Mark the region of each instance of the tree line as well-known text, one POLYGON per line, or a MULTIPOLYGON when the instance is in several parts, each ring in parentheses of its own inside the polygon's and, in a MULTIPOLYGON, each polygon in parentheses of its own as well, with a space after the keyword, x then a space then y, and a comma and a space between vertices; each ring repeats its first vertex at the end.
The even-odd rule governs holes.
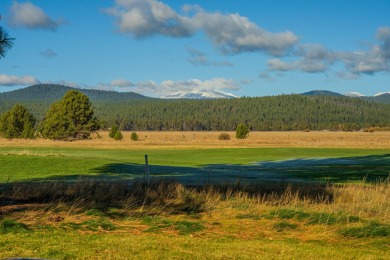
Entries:
MULTIPOLYGON (((344 97, 324 96, 283 95, 267 97, 248 97, 233 99, 209 100, 171 100, 149 99, 129 99, 125 101, 94 101, 93 106, 95 124, 104 129, 109 129, 114 124, 118 126, 120 130, 137 131, 145 130, 158 131, 234 131, 239 123, 243 123, 252 131, 290 131, 313 130, 350 131, 359 130, 370 127, 381 127, 390 126, 390 105, 370 102, 364 100, 344 97)), ((36 128, 43 135, 50 136, 49 130, 53 126, 44 128, 46 122, 49 115, 57 120, 57 126, 60 131, 62 125, 66 125, 74 119, 61 117, 53 112, 62 110, 48 101, 44 102, 18 100, 34 115, 36 128)), ((14 101, 5 101, 0 101, 0 113, 8 110, 14 105, 14 101)), ((80 131, 71 138, 78 138, 84 135, 75 123, 73 131, 80 131)), ((92 110, 92 105, 88 99, 89 104, 92 110)), ((92 129, 97 129, 96 125, 92 129)))

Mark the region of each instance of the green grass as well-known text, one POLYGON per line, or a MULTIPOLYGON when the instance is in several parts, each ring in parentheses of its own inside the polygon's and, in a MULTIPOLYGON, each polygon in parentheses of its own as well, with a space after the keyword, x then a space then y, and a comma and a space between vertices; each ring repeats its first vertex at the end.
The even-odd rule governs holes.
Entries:
POLYGON ((347 216, 341 213, 337 214, 332 213, 308 212, 303 210, 295 209, 284 208, 280 208, 280 209, 270 212, 268 216, 275 217, 282 219, 290 220, 291 219, 306 223, 307 225, 322 224, 328 225, 341 224, 346 224, 360 221, 360 218, 356 216, 347 216))
POLYGON ((341 230, 341 234, 345 236, 346 237, 363 238, 386 237, 390 237, 390 225, 383 224, 376 222, 371 222, 369 223, 364 225, 360 227, 354 227, 346 228, 341 230))
POLYGON ((4 219, 0 224, 0 233, 4 234, 11 233, 15 233, 26 232, 30 230, 27 225, 24 224, 16 221, 12 219, 4 219))
POLYGON ((389 175, 390 167, 388 163, 390 151, 386 150, 342 149, 276 148, 211 149, 143 150, 126 150, 82 148, 4 148, 0 149, 0 164, 7 167, 0 167, 0 182, 10 182, 28 180, 76 179, 81 176, 97 176, 114 177, 124 179, 131 179, 142 176, 144 172, 144 155, 148 153, 151 173, 154 178, 174 178, 182 182, 203 184, 207 182, 264 181, 297 180, 301 179, 324 182, 330 181, 334 182, 361 181, 365 176, 369 180, 375 180, 379 178, 385 178, 389 175))

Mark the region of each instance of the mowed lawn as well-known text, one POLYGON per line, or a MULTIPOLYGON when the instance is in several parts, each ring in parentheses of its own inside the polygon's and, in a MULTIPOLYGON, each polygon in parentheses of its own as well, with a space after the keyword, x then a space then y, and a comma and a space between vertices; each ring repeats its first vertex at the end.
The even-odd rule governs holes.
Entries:
POLYGON ((110 177, 126 179, 133 179, 144 175, 144 155, 148 154, 152 178, 171 178, 186 183, 196 183, 215 182, 219 183, 241 181, 255 182, 260 181, 300 181, 304 180, 317 181, 332 181, 337 182, 358 181, 364 178, 371 180, 388 177, 390 170, 390 150, 370 149, 320 148, 266 148, 184 149, 108 149, 73 147, 0 147, 0 182, 9 182, 35 180, 61 180, 66 179, 73 180, 83 176, 110 177))

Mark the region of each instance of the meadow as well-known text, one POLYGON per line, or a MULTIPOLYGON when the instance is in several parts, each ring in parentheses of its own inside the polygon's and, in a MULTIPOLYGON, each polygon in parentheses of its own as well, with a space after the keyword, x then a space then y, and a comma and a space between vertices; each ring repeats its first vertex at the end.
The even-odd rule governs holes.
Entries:
POLYGON ((43 140, 0 140, 0 257, 36 257, 60 259, 114 258, 257 259, 330 258, 385 259, 390 257, 390 195, 389 182, 390 132, 253 132, 246 140, 236 140, 230 131, 231 140, 218 140, 219 132, 138 132, 140 141, 130 141, 130 133, 124 133, 124 141, 115 141, 108 138, 106 132, 101 132, 88 141, 62 142, 43 140), (152 184, 147 185, 143 182, 145 153, 149 155, 152 184))

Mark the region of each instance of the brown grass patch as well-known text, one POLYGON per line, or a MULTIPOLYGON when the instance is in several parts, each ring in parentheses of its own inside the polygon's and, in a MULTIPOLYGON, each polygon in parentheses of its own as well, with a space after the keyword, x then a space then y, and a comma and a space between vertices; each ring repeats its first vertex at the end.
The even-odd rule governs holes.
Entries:
MULTIPOLYGON (((217 140, 221 132, 177 132, 173 131, 161 132, 137 132, 139 139, 138 141, 132 141, 130 137, 133 132, 122 132, 124 139, 120 141, 116 141, 108 137, 108 131, 99 132, 100 138, 96 134, 92 135, 92 139, 72 142, 55 141, 42 139, 30 140, 14 140, 0 139, 0 147, 51 147, 55 146, 70 147, 80 147, 118 149, 169 149, 210 148, 236 148, 285 147, 320 148, 353 148, 376 149, 390 149, 390 131, 372 132, 266 132, 250 132, 249 137, 245 139, 217 140)), ((230 136, 234 136, 235 132, 227 132, 230 136)))

